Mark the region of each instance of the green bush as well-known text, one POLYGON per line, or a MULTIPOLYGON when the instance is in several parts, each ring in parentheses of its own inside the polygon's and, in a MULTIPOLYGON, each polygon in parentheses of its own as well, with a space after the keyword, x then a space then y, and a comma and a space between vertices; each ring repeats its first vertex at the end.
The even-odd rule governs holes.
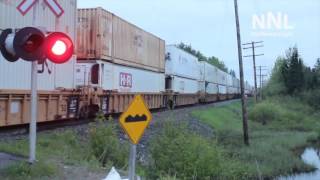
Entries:
POLYGON ((101 111, 100 111, 96 114, 95 121, 105 121, 106 119, 105 114, 101 111))
POLYGON ((319 109, 320 107, 320 89, 316 89, 316 90, 307 91, 302 93, 301 96, 302 100, 311 106, 317 109, 319 109))
POLYGON ((1 171, 3 171, 4 172, 0 172, 2 174, 7 178, 10 179, 32 179, 37 177, 38 178, 47 178, 52 176, 56 174, 58 170, 58 168, 54 165, 51 163, 44 163, 43 161, 39 161, 32 165, 26 162, 21 162, 13 165, 1 171))
POLYGON ((209 143, 209 141, 197 135, 188 132, 185 125, 176 125, 172 123, 165 124, 163 130, 158 136, 153 138, 150 144, 150 152, 152 159, 150 166, 149 175, 149 179, 158 179, 162 175, 167 175, 171 177, 176 177, 179 179, 213 179, 219 176, 221 170, 221 155, 215 143, 209 143))
POLYGON ((90 125, 89 138, 90 147, 93 154, 102 164, 104 166, 115 166, 118 168, 123 168, 127 165, 128 147, 126 144, 122 144, 118 138, 118 134, 115 123, 108 122, 108 125, 102 122, 98 122, 90 125))
POLYGON ((271 121, 275 120, 279 115, 280 113, 278 108, 275 104, 268 102, 262 102, 253 107, 249 113, 249 118, 254 121, 259 122, 260 122, 265 125, 266 124, 271 121))
POLYGON ((167 175, 163 175, 162 177, 162 174, 159 178, 159 180, 177 180, 177 178, 176 177, 172 177, 167 175))
POLYGON ((265 124, 269 122, 269 128, 276 129, 285 129, 303 131, 314 130, 319 124, 319 115, 316 110, 305 102, 301 101, 300 97, 284 96, 276 96, 274 97, 269 97, 268 100, 264 101, 261 103, 257 104, 249 110, 249 117, 251 120, 265 124))

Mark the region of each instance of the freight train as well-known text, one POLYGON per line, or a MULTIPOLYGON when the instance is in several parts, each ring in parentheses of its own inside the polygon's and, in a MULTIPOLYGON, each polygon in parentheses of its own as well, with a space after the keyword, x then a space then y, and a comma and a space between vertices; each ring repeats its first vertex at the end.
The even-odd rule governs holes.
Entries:
MULTIPOLYGON (((38 76, 38 122, 58 121, 68 119, 80 119, 95 115, 98 111, 108 115, 123 112, 136 94, 141 94, 144 98, 150 109, 158 109, 165 108, 172 109, 176 107, 238 98, 240 93, 240 81, 205 61, 200 61, 194 56, 173 45, 165 45, 165 41, 146 31, 101 8, 83 9, 77 9, 75 0, 67 1, 57 0, 65 10, 63 15, 59 18, 53 17, 45 6, 38 11, 38 25, 48 30, 65 32, 72 38, 76 46, 76 53, 67 64, 59 65, 48 62, 48 69, 38 76)), ((27 124, 30 120, 30 85, 31 63, 20 60, 14 63, 8 62, 0 55, 0 127, 27 124)), ((27 15, 22 18, 15 8, 20 4, 18 0, 0 2, 0 16, 5 17, 0 23, 0 29, 30 26, 32 15, 27 15)), ((245 93, 249 95, 252 91, 251 87, 246 81, 245 88, 245 93)))

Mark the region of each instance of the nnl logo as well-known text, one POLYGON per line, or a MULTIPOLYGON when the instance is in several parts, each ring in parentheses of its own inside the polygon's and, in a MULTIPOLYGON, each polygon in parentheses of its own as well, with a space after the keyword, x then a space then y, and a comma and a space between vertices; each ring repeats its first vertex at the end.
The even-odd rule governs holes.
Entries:
POLYGON ((267 14, 262 14, 259 16, 255 14, 252 17, 252 27, 253 29, 270 30, 291 30, 295 28, 289 24, 289 22, 288 15, 284 13, 279 12, 275 14, 276 13, 270 12, 265 13, 267 14))

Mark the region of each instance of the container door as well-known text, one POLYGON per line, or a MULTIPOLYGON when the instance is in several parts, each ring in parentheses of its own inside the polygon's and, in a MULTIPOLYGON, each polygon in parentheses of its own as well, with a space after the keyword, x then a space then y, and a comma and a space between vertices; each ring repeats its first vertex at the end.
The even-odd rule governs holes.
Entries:
POLYGON ((79 87, 88 85, 88 82, 85 80, 87 80, 88 74, 87 70, 86 65, 76 65, 76 69, 75 80, 76 86, 79 87))

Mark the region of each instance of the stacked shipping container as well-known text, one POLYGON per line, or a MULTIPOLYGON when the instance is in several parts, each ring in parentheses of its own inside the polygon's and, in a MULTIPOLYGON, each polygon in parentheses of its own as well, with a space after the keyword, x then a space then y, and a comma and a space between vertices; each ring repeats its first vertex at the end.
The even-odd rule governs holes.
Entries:
POLYGON ((102 89, 120 92, 130 92, 153 93, 157 93, 164 92, 164 74, 137 68, 126 66, 124 66, 101 60, 91 60, 91 63, 78 63, 76 67, 76 83, 77 87, 87 86, 88 85, 97 87, 101 87, 102 89))
POLYGON ((219 90, 218 89, 219 80, 218 79, 218 71, 219 69, 212 65, 207 62, 202 61, 201 64, 203 64, 202 66, 204 73, 204 82, 205 92, 208 94, 218 94, 219 90))
POLYGON ((77 38, 77 52, 78 64, 76 70, 76 86, 86 85, 101 86, 104 90, 112 90, 120 92, 138 92, 159 93, 164 91, 165 42, 159 38, 143 30, 113 14, 101 8, 95 8, 91 9, 78 9, 78 15, 77 38))
POLYGON ((165 65, 166 85, 167 85, 166 89, 177 93, 196 94, 199 90, 198 83, 200 79, 198 59, 194 56, 178 48, 174 45, 169 45, 165 47, 167 56, 165 65))
POLYGON ((77 56, 78 60, 106 60, 114 63, 157 72, 164 72, 165 46, 165 42, 161 39, 124 20, 117 16, 101 8, 95 8, 91 9, 79 9, 78 12, 77 39, 77 56))

